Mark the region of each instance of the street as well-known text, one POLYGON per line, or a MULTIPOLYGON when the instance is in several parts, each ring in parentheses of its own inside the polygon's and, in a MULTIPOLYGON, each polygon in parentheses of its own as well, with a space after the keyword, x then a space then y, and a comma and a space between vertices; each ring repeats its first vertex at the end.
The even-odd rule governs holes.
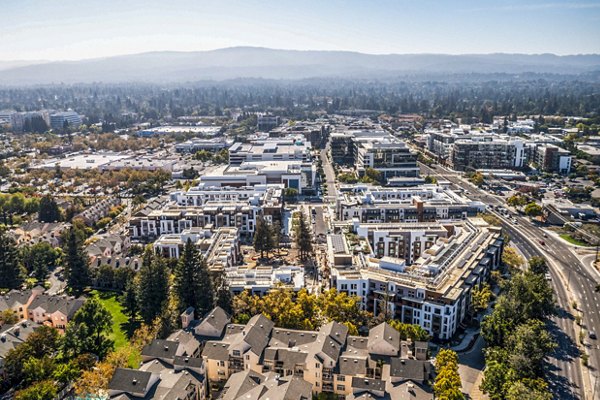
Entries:
MULTIPOLYGON (((600 320, 600 295, 594 291, 596 283, 599 279, 596 271, 589 270, 573 253, 568 245, 553 237, 544 237, 544 232, 526 218, 516 217, 518 225, 500 215, 503 230, 509 235, 514 246, 518 247, 526 259, 536 256, 543 256, 547 259, 557 302, 558 313, 551 321, 550 330, 554 333, 558 346, 554 356, 550 359, 549 378, 555 398, 566 399, 585 399, 579 350, 577 346, 578 338, 574 322, 575 317, 571 305, 574 295, 583 313, 583 325, 597 333, 600 320)), ((439 166, 434 169, 421 164, 422 170, 429 175, 440 176, 461 188, 470 192, 469 197, 492 206, 507 206, 503 199, 489 194, 462 179, 459 174, 439 166)), ((598 395, 598 389, 592 386, 598 385, 597 373, 600 365, 600 353, 594 340, 593 346, 586 346, 590 356, 590 370, 593 374, 588 392, 592 398, 598 395)))

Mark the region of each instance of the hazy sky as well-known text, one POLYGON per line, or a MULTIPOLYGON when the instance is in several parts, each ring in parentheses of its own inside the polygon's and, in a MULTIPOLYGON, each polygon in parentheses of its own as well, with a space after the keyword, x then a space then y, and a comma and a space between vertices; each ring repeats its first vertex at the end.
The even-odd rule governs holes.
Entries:
POLYGON ((501 52, 575 54, 582 53, 600 53, 600 1, 503 0, 395 0, 278 0, 274 1, 242 0, 237 1, 173 0, 163 1, 139 0, 0 0, 0 60, 45 59, 51 60, 91 58, 159 50, 205 50, 235 46, 258 46, 287 49, 344 50, 372 53, 486 53, 501 52))

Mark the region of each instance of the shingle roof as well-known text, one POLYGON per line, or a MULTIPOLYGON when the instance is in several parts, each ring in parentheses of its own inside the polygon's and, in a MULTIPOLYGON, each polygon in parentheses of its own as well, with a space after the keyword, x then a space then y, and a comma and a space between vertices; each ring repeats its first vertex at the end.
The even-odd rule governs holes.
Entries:
POLYGON ((385 343, 395 349, 396 355, 400 349, 400 336, 399 332, 390 325, 385 322, 373 328, 369 331, 368 342, 368 349, 370 353, 376 353, 375 348, 381 344, 385 343))
POLYGON ((108 386, 109 390, 121 391, 132 394, 137 393, 147 393, 150 388, 148 387, 152 377, 152 373, 150 372, 126 368, 117 368, 114 373, 108 386))
POLYGON ((173 359, 177 353, 179 343, 175 341, 165 340, 153 340, 151 343, 143 347, 142 352, 142 356, 169 359, 173 359))
POLYGON ((391 361, 390 376, 398 378, 413 380, 418 381, 424 381, 427 377, 427 362, 423 361, 408 359, 392 358, 391 361))
POLYGON ((212 360, 227 361, 229 358, 229 343, 226 343, 218 341, 208 341, 205 345, 202 353, 202 357, 205 357, 212 360))

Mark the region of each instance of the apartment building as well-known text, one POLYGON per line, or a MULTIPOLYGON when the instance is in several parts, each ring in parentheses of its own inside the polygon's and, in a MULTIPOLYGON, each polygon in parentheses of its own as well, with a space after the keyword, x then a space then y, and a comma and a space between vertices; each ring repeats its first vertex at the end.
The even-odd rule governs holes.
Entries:
POLYGON ((377 315, 382 312, 403 322, 420 325, 436 339, 449 340, 472 311, 471 302, 471 291, 487 281, 492 270, 500 267, 503 242, 500 228, 490 226, 478 217, 457 222, 445 223, 440 226, 430 225, 431 233, 426 230, 427 225, 416 225, 399 228, 393 224, 379 225, 356 225, 356 229, 366 236, 333 234, 328 237, 328 263, 331 269, 331 286, 343 292, 360 297, 363 308, 377 315), (416 230, 414 236, 405 233, 412 229, 416 230))
POLYGON ((172 192, 169 203, 155 209, 142 210, 134 214, 129 224, 130 234, 133 240, 153 240, 162 235, 182 233, 184 230, 198 227, 216 229, 223 227, 237 228, 242 236, 252 236, 258 216, 262 216, 269 222, 281 221, 283 189, 282 185, 258 185, 251 188, 217 187, 202 186, 191 188, 186 192, 172 192))
POLYGON ((267 114, 259 114, 257 117, 257 130, 267 132, 277 127, 280 123, 280 117, 267 114))
POLYGON ((461 220, 485 211, 486 205, 481 202, 471 200, 452 190, 445 184, 436 185, 430 184, 400 188, 357 184, 357 185, 341 185, 336 202, 336 211, 337 219, 341 221, 349 221, 355 219, 363 223, 400 222, 420 222, 442 220, 461 220))
POLYGON ((535 146, 534 149, 533 160, 542 171, 546 172, 563 174, 567 174, 570 172, 572 163, 572 157, 570 152, 555 145, 547 144, 535 146))
POLYGON ((239 383, 249 378, 254 379, 258 387, 270 374, 275 373, 286 382, 297 380, 305 382, 302 386, 311 389, 313 394, 324 392, 344 397, 352 394, 361 384, 356 378, 374 380, 385 387, 385 382, 391 382, 411 380, 416 384, 423 384, 430 376, 430 365, 427 359, 427 342, 406 342, 401 340, 399 333, 388 324, 383 323, 371 329, 367 337, 348 335, 348 329, 345 325, 333 322, 324 325, 316 331, 293 330, 274 327, 272 322, 260 314, 251 318, 247 325, 228 324, 224 339, 207 342, 202 353, 208 381, 224 383, 224 399, 240 398, 239 383))
POLYGON ((203 228, 199 227, 184 229, 181 233, 161 235, 153 244, 154 251, 164 257, 177 259, 182 255, 185 246, 189 240, 198 250, 203 256, 207 263, 210 270, 219 271, 231 268, 239 263, 242 259, 241 255, 239 239, 239 230, 234 227, 222 227, 214 229, 208 225, 203 228))
POLYGON ((478 169, 507 169, 522 168, 527 164, 528 158, 527 149, 524 140, 517 138, 506 138, 495 135, 484 135, 480 136, 473 136, 456 140, 453 145, 449 161, 453 169, 460 171, 474 171, 478 169))

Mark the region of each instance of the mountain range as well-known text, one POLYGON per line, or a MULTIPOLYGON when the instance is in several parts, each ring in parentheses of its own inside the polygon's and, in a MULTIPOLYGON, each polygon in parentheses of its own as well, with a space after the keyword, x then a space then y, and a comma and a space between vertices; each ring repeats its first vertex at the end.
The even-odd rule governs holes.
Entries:
POLYGON ((19 85, 102 82, 107 83, 135 82, 166 83, 245 78, 280 79, 333 78, 368 78, 372 79, 429 74, 512 74, 534 73, 572 75, 593 73, 597 76, 600 69, 600 54, 558 56, 553 54, 476 54, 456 55, 434 54, 396 54, 378 55, 341 51, 311 51, 283 50, 254 47, 234 47, 208 51, 182 52, 162 51, 75 61, 8 61, 0 62, 0 85, 19 85))

